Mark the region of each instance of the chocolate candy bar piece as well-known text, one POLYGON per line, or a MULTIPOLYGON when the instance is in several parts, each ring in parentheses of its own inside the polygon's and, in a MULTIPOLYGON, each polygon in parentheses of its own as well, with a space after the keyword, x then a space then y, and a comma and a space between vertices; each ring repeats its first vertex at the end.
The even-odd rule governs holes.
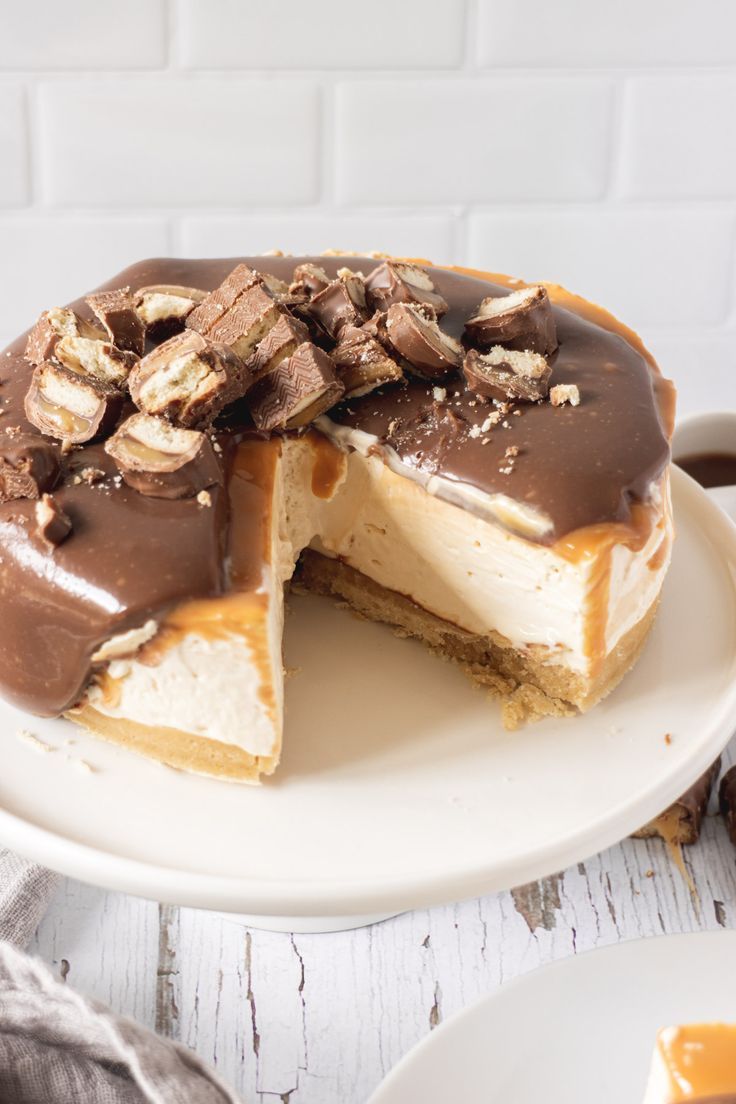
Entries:
POLYGON ((145 340, 145 326, 136 311, 134 300, 129 287, 97 293, 87 296, 86 301, 102 324, 113 345, 120 349, 129 351, 138 356, 143 355, 145 340))
POLYGON ((720 783, 719 798, 720 812, 724 818, 730 839, 736 846, 736 765, 726 771, 720 783))
POLYGON ((423 307, 408 303, 397 303, 390 307, 386 316, 386 336, 391 345, 408 363, 414 373, 430 380, 440 379, 461 366, 463 351, 461 345, 453 338, 441 331, 436 321, 426 313, 423 307))
POLYGON ((111 430, 120 415, 124 399, 119 390, 93 377, 75 372, 54 361, 47 361, 36 367, 25 400, 25 412, 29 421, 43 433, 62 441, 65 446, 84 443, 111 430))
POLYGON ((29 334, 24 355, 33 365, 37 365, 53 357, 57 342, 63 337, 83 337, 101 340, 105 337, 104 332, 82 319, 69 309, 56 307, 43 312, 29 334))
POLYGON ((163 419, 140 413, 127 418, 105 444, 105 450, 114 460, 125 482, 139 492, 150 497, 173 499, 194 497, 201 492, 223 481, 222 469, 209 438, 203 431, 177 428, 163 419))
POLYGON ((62 543, 70 534, 72 530, 72 524, 71 520, 54 498, 48 494, 43 494, 40 500, 36 503, 35 512, 37 532, 43 541, 51 547, 55 547, 62 543))
POLYGON ((276 366, 285 358, 292 355, 300 345, 310 340, 310 334, 307 325, 299 319, 283 313, 259 344, 249 361, 248 365, 252 372, 254 381, 276 366))
POLYGON ((496 345, 484 354, 472 349, 466 355, 463 364, 463 371, 470 389, 482 397, 523 402, 539 401, 547 396, 551 369, 544 357, 535 352, 510 350, 496 345))
POLYGON ((253 353, 259 343, 277 321, 281 313, 279 306, 264 285, 259 282, 246 290, 236 300, 212 325, 205 336, 211 341, 226 345, 243 360, 247 360, 253 353))
POLYGON ((204 290, 177 285, 150 285, 139 288, 134 295, 135 309, 145 328, 146 336, 156 342, 162 341, 183 329, 187 318, 197 305, 203 302, 207 295, 204 290))
POLYGON ((208 294, 202 302, 187 316, 186 327, 202 334, 207 335, 216 322, 235 304, 240 296, 259 282, 259 273, 244 264, 240 264, 229 274, 220 286, 208 294))
POLYGON ((530 286, 512 292, 505 296, 483 298, 476 315, 466 322, 465 334, 472 343, 483 349, 498 345, 517 350, 529 350, 545 356, 551 355, 558 347, 556 326, 550 300, 546 289, 540 286, 530 286))
POLYGON ((314 296, 308 306, 308 312, 321 326, 333 340, 338 340, 341 329, 346 325, 360 326, 369 316, 366 300, 365 284, 359 276, 352 274, 345 278, 334 280, 314 296))
POLYGON ((697 842, 708 805, 711 791, 720 771, 720 756, 703 775, 675 802, 665 811, 634 834, 634 838, 650 838, 659 836, 671 844, 691 844, 697 842))
POLYGON ((209 340, 229 346, 241 359, 246 360, 251 356, 260 342, 280 317, 280 310, 271 294, 262 283, 258 283, 243 293, 232 306, 216 321, 207 334, 209 340))
POLYGON ((260 273, 260 281, 262 285, 269 293, 276 301, 287 300, 291 298, 289 285, 283 280, 270 273, 260 273))
POLYGON ((292 295, 310 298, 325 289, 331 282, 331 278, 321 266, 306 262, 295 267, 292 277, 292 282, 289 289, 292 295))
POLYGON ((162 416, 187 428, 208 424, 229 403, 242 396, 251 382, 251 374, 241 359, 226 345, 215 343, 193 330, 187 330, 168 340, 141 359, 129 376, 130 396, 142 412, 157 416, 162 416))
POLYGON ((330 354, 336 365, 338 374, 345 387, 344 398, 357 397, 366 394, 383 384, 400 381, 403 377, 401 366, 389 356, 381 343, 366 328, 346 326, 341 332, 341 339, 330 354))
POLYGON ((0 432, 0 503, 18 499, 37 499, 44 493, 51 491, 58 480, 60 472, 60 457, 58 447, 41 437, 31 433, 8 434, 0 432))
POLYGON ((428 272, 416 265, 393 261, 387 261, 374 270, 366 280, 366 290, 369 302, 375 309, 385 311, 394 303, 404 302, 425 304, 433 309, 437 317, 441 317, 448 309, 447 302, 437 291, 428 272))
POLYGON ((105 341, 82 337, 64 336, 57 342, 53 358, 70 371, 122 389, 126 384, 130 372, 139 360, 137 355, 129 351, 124 351, 105 341))
POLYGON ((343 394, 344 386, 337 377, 334 362, 325 352, 308 341, 296 348, 294 353, 265 374, 249 393, 248 403, 256 428, 266 432, 276 429, 293 428, 306 425, 337 402, 343 394))

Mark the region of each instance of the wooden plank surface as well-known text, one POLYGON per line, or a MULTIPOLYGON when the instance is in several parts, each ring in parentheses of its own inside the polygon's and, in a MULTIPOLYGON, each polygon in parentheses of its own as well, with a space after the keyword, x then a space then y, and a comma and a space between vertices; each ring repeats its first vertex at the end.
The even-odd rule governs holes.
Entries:
POLYGON ((661 841, 627 841, 563 873, 515 890, 457 904, 409 913, 366 929, 329 935, 293 936, 248 929, 237 919, 147 902, 65 880, 31 947, 72 985, 199 1051, 248 1101, 263 1104, 362 1104, 391 1067, 418 1041, 448 1017, 509 980, 547 962, 623 940, 678 932, 736 926, 736 853, 718 816, 707 817, 699 844, 685 850, 697 893, 694 899, 661 841))

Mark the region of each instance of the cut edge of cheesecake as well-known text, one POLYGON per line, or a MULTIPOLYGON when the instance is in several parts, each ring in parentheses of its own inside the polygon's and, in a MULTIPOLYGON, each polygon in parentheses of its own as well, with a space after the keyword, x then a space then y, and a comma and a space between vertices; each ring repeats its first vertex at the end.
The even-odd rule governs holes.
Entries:
MULTIPOLYGON (((642 564, 654 594, 589 671, 573 669, 574 654, 538 643, 525 646, 490 628, 480 633, 458 624, 471 595, 483 592, 483 580, 446 580, 447 558, 432 570, 425 559, 425 580, 414 590, 425 600, 423 605, 401 590, 413 586, 405 571, 414 543, 436 526, 438 547, 452 522, 469 527, 467 542, 481 546, 479 554, 488 560, 494 542, 513 560, 530 547, 529 542, 426 492, 419 484, 391 470, 381 457, 347 453, 314 430, 295 441, 248 443, 247 472, 259 470, 268 494, 270 536, 261 584, 254 590, 184 604, 171 613, 168 624, 131 659, 109 665, 98 676, 86 699, 68 716, 103 737, 177 768, 237 781, 253 782, 274 771, 279 759, 283 715, 283 672, 281 649, 285 587, 291 586, 336 599, 363 617, 392 626, 399 634, 420 639, 434 652, 461 665, 472 680, 501 700, 504 726, 509 729, 546 716, 569 716, 588 710, 611 691, 636 662, 654 619, 670 544, 669 494, 661 494, 657 517, 666 523, 660 528, 652 517, 650 530, 665 552, 656 572, 642 564), (215 690, 204 701, 205 713, 148 692, 167 679, 166 664, 172 662, 179 680, 177 646, 191 649, 184 657, 184 669, 191 669, 213 647, 230 647, 232 656, 253 664, 266 698, 259 703, 232 679, 222 689, 231 699, 230 717, 237 712, 242 719, 237 737, 220 740, 214 723, 202 731, 215 690), (383 560, 383 578, 393 578, 388 554, 395 556, 395 589, 349 564, 349 558, 381 576, 374 563, 383 560), (457 597, 455 622, 426 607, 446 611, 448 601, 457 597), (318 469, 321 494, 313 493, 318 469), (454 586, 476 588, 456 594, 454 586), (195 732, 179 726, 183 717, 195 732), (141 708, 135 700, 149 695, 141 708), (171 719, 178 708, 179 725, 171 719)), ((571 580, 582 602, 592 581, 578 565, 571 580)), ((535 545, 530 555, 555 558, 554 550, 535 545)), ((510 589, 531 608, 530 598, 509 580, 510 589)), ((607 624, 612 609, 603 610, 607 624)))
POLYGON ((609 694, 636 663, 655 618, 659 601, 658 597, 608 654, 592 680, 588 680, 561 665, 536 661, 534 656, 515 647, 499 633, 475 634, 434 615, 405 596, 382 585, 340 560, 306 549, 300 558, 294 582, 295 588, 332 598, 367 619, 393 627, 401 635, 416 638, 441 657, 457 662, 471 679, 501 700, 504 728, 511 730, 548 716, 568 717, 588 711, 609 694))
POLYGON ((109 743, 124 747, 172 768, 229 781, 257 784, 261 776, 271 775, 279 763, 279 753, 269 756, 254 756, 233 744, 163 726, 152 726, 105 714, 87 702, 66 714, 67 718, 109 743))

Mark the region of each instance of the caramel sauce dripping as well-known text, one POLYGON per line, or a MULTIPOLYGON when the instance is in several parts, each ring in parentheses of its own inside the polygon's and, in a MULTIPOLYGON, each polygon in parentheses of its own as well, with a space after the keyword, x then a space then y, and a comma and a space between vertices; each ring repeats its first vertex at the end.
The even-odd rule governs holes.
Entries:
POLYGON ((659 1032, 657 1049, 670 1079, 668 1104, 712 1098, 736 1100, 736 1025, 721 1023, 705 1023, 681 1026, 659 1032))
MULTIPOLYGON (((94 677, 94 683, 99 689, 102 695, 103 702, 107 708, 114 709, 118 707, 122 696, 121 683, 119 679, 114 679, 109 673, 107 668, 96 673, 94 677)), ((68 712, 74 712, 73 709, 68 712)))
POLYGON ((325 500, 332 498, 345 476, 347 460, 344 451, 320 433, 314 430, 309 430, 305 437, 311 447, 313 455, 313 463, 311 485, 312 492, 315 497, 325 500))
POLYGON ((647 562, 647 566, 651 571, 655 572, 661 569, 664 564, 670 549, 671 541, 664 535, 662 540, 658 547, 647 562))
MULTIPOLYGON (((587 559, 594 564, 590 578, 585 615, 584 651, 591 664, 591 674, 595 675, 607 655, 606 636, 613 553, 615 546, 623 546, 636 553, 644 548, 660 518, 659 511, 648 505, 633 504, 629 521, 588 526, 569 533, 553 545, 553 551, 569 562, 578 564, 587 559)), ((663 537, 664 548, 663 557, 667 555, 668 539, 663 537)))
POLYGON ((249 589, 262 585, 263 562, 271 563, 271 516, 277 467, 281 452, 281 441, 275 438, 267 441, 248 439, 237 445, 233 456, 228 489, 231 507, 229 542, 228 552, 231 564, 231 582, 236 588, 249 589))

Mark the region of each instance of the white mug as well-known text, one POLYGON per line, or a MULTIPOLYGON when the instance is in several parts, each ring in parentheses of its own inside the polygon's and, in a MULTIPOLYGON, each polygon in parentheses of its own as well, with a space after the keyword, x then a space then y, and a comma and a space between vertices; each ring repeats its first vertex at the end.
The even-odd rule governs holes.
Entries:
MULTIPOLYGON (((672 442, 672 456, 675 463, 688 456, 711 453, 724 453, 736 455, 736 411, 727 410, 688 415, 677 423, 672 442)), ((708 494, 736 521, 736 485, 709 489, 708 494)))

